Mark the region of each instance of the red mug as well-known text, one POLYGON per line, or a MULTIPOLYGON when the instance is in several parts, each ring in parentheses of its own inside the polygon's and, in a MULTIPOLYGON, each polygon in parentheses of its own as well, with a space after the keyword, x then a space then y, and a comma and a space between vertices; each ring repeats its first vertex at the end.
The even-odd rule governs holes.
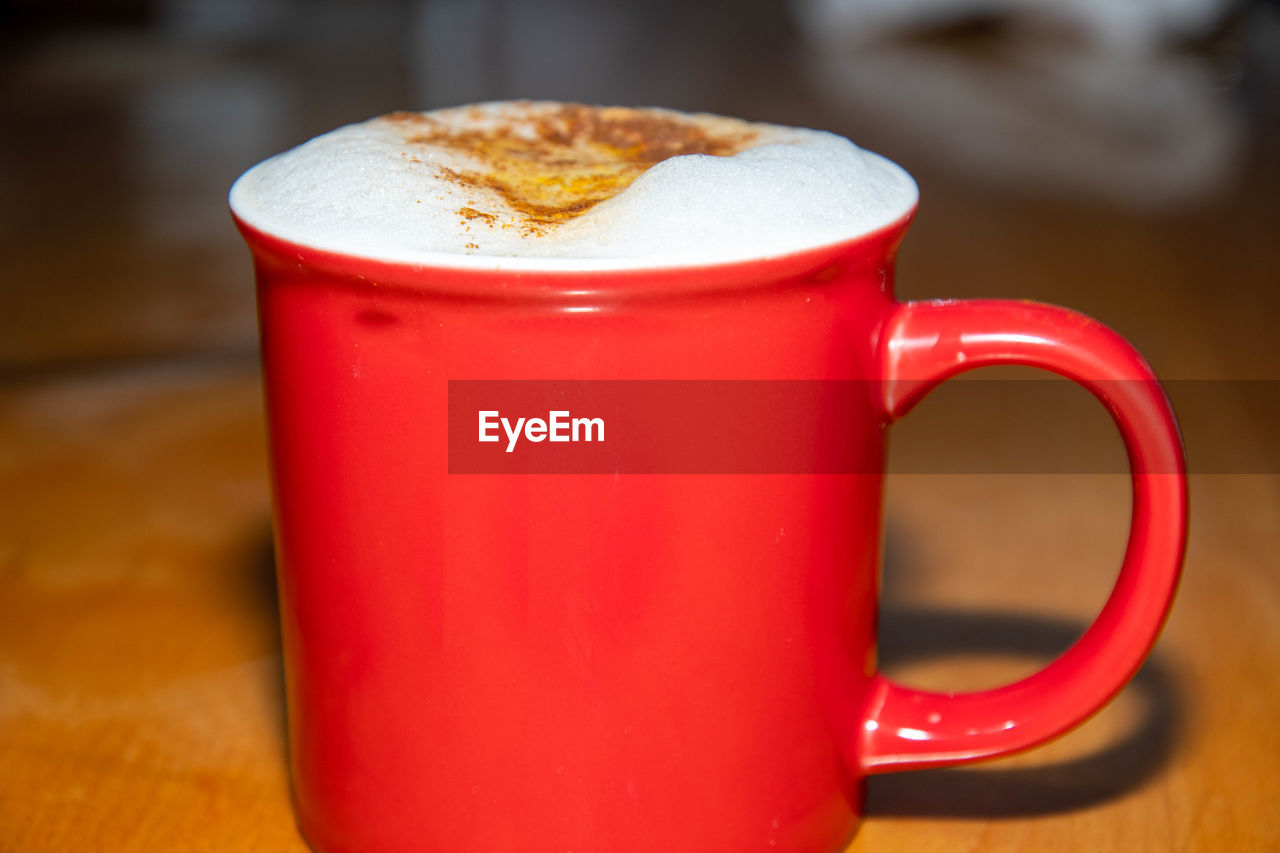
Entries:
MULTIPOLYGON (((472 260, 357 257, 292 243, 238 220, 256 264, 272 473, 294 801, 299 827, 313 848, 328 853, 363 851, 839 851, 857 831, 868 774, 962 763, 1024 750, 1071 729, 1116 694, 1148 655, 1172 602, 1184 551, 1187 505, 1182 449, 1174 418, 1150 368, 1129 344, 1099 323, 1059 307, 1008 301, 896 302, 891 291, 895 253, 911 215, 873 233, 785 256, 697 266, 609 269, 540 262, 522 270, 492 269, 472 260), (1038 673, 1003 688, 960 694, 923 692, 892 682, 876 671, 876 627, 885 428, 939 382, 965 369, 992 364, 1028 364, 1066 376, 1087 388, 1113 413, 1134 470, 1132 527, 1120 577, 1100 616, 1073 647, 1038 673), (847 440, 861 466, 846 473, 450 473, 450 380, 816 380, 876 391, 850 397, 847 440)), ((819 411, 800 409, 797 435, 828 431, 819 411)))

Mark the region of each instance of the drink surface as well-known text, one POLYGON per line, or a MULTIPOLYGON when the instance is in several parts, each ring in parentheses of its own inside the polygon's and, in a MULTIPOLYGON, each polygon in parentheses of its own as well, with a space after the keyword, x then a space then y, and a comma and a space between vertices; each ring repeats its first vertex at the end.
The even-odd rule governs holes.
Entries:
POLYGON ((448 265, 514 267, 617 267, 709 263, 773 256, 846 240, 894 223, 915 207, 916 184, 902 168, 833 134, 703 114, 545 102, 499 102, 423 113, 397 112, 336 130, 255 166, 237 181, 231 192, 231 207, 248 225, 297 243, 360 256, 448 265))

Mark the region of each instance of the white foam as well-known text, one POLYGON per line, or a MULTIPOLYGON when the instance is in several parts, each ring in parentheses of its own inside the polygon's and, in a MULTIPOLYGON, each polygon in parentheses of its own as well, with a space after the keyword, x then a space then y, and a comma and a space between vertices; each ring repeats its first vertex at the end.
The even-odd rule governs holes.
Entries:
MULTIPOLYGON (((238 180, 231 191, 231 208, 247 224, 295 243, 354 255, 417 263, 506 268, 617 268, 709 263, 772 256, 850 239, 894 223, 913 209, 918 195, 913 179, 897 165, 831 133, 662 111, 699 124, 714 133, 748 132, 753 138, 746 148, 730 156, 694 154, 672 157, 652 166, 620 193, 561 223, 533 228, 489 189, 441 178, 441 169, 463 171, 476 165, 462 152, 413 140, 412 126, 383 117, 333 131, 253 167, 238 180), (486 214, 469 218, 459 214, 464 208, 486 214)), ((508 108, 552 110, 558 104, 495 104, 426 114, 454 125, 478 129, 508 108)))

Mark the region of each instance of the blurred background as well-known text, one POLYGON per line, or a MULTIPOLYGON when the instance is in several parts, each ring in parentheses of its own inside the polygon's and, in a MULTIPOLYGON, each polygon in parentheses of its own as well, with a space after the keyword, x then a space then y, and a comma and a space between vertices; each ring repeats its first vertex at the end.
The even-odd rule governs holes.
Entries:
MULTIPOLYGON (((422 109, 488 99, 534 98, 667 106, 833 130, 904 164, 923 186, 920 218, 902 259, 903 295, 1009 295, 1057 297, 1089 311, 1072 292, 1124 252, 1123 286, 1158 278, 1162 296, 1208 302, 1195 312, 1200 335, 1232 334, 1239 293, 1265 284, 1260 244, 1276 219, 1280 70, 1280 5, 1258 0, 906 0, 654 0, 600 4, 591 0, 316 0, 5 0, 0 6, 4 116, 0 249, 7 260, 0 306, 0 363, 6 371, 76 360, 251 350, 255 333, 247 265, 221 201, 232 180, 251 164, 328 129, 398 108, 422 109), (1179 255, 1206 238, 1220 245, 1210 264, 1190 269, 1179 255), (1026 237, 1038 231, 1057 235, 1051 246, 1026 237), (1031 281, 1017 261, 1037 258, 1031 281)), ((1150 351, 1156 365, 1183 375, 1210 369, 1206 352, 1186 360, 1150 351)), ((1142 345, 1141 314, 1156 308, 1133 298, 1133 314, 1110 316, 1142 345)))
MULTIPOLYGON (((1280 493, 1275 441, 1280 364, 1280 3, 1260 0, 393 0, 0 0, 0 733, 0 850, 140 849, 300 850, 289 816, 251 264, 224 205, 229 184, 253 163, 334 127, 386 112, 515 97, 666 106, 832 130, 903 164, 919 181, 923 201, 899 261, 898 296, 1027 298, 1068 305, 1110 324, 1136 344, 1171 386, 1191 451, 1194 517, 1186 580, 1167 633, 1134 687, 1094 722, 1049 749, 984 768, 876 778, 858 849, 1275 849, 1280 843, 1276 674, 1280 674, 1280 493)), ((932 397, 896 429, 888 489, 883 664, 891 674, 937 690, 988 686, 1029 671, 1065 648, 1104 602, 1125 545, 1129 492, 1107 414, 1087 399, 1066 418, 1011 395, 1004 410, 958 413, 932 397), (1101 448, 1111 462, 1078 474, 1045 475, 1063 441, 1101 448), (1012 447, 1022 461, 1003 473, 974 473, 983 460, 1012 447)))

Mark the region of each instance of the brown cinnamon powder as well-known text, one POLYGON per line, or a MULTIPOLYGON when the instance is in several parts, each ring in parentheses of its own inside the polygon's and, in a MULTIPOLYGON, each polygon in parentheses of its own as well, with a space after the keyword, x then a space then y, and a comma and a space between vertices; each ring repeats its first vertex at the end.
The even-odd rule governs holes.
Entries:
POLYGON ((499 127, 477 110, 469 119, 484 129, 459 129, 427 114, 403 112, 389 114, 383 119, 404 126, 408 144, 442 147, 475 164, 475 169, 438 168, 442 177, 463 187, 490 191, 476 194, 498 199, 508 209, 502 210, 473 201, 457 212, 466 220, 493 225, 501 216, 514 213, 523 233, 537 234, 581 214, 625 189, 649 167, 671 157, 688 154, 730 156, 749 146, 758 134, 739 123, 720 119, 698 122, 685 116, 653 110, 567 104, 552 106, 527 103, 512 105, 499 127))

